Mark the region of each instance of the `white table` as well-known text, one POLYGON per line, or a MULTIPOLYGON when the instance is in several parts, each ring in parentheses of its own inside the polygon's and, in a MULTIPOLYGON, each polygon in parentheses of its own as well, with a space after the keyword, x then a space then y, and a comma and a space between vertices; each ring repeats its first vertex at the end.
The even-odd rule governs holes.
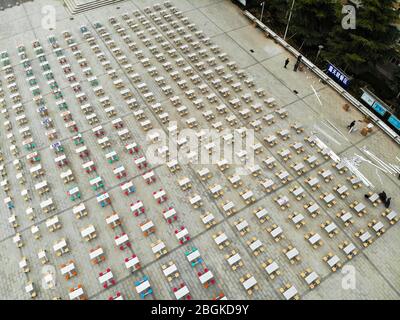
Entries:
POLYGON ((69 296, 70 300, 74 300, 78 298, 84 294, 83 290, 82 288, 78 288, 76 289, 72 292, 69 293, 69 296))
POLYGON ((243 282, 243 287, 247 290, 251 288, 257 284, 257 282, 253 275, 252 277, 243 282))
POLYGON ((202 284, 203 284, 207 282, 213 278, 214 277, 211 271, 208 271, 204 273, 200 276, 199 275, 199 279, 201 283, 202 284))
POLYGON ((195 250, 195 251, 191 253, 188 255, 187 256, 188 261, 191 262, 196 259, 200 257, 200 253, 199 250, 195 250))
POLYGON ((317 273, 314 271, 312 272, 305 277, 305 280, 307 283, 309 285, 316 281, 319 277, 317 273))
POLYGON ((141 283, 137 286, 136 285, 136 290, 138 294, 139 294, 149 288, 150 288, 150 284, 148 280, 145 281, 141 283))
POLYGON ((315 234, 308 239, 309 242, 313 245, 319 241, 321 240, 321 236, 317 233, 315 234))
POLYGON ((214 239, 215 243, 218 245, 222 244, 223 243, 228 240, 228 238, 225 233, 223 233, 221 234, 214 239))
POLYGON ((284 231, 280 228, 282 227, 277 226, 279 227, 277 227, 270 232, 270 233, 274 239, 275 238, 277 237, 284 231))
POLYGON ((266 271, 269 275, 277 271, 279 268, 278 264, 275 261, 273 262, 267 266, 266 267, 265 269, 266 271))
POLYGON ((240 257, 239 253, 237 253, 233 255, 227 259, 228 264, 231 266, 237 263, 241 260, 241 255, 240 257))
POLYGON ((340 259, 339 260, 338 256, 334 255, 336 256, 331 257, 327 262, 328 264, 331 268, 335 266, 339 263, 340 259))
POLYGON ((250 249, 254 252, 255 251, 261 247, 262 247, 262 242, 258 239, 256 240, 249 245, 250 249))
POLYGON ((179 240, 183 238, 188 235, 188 230, 185 228, 179 231, 179 232, 175 234, 177 239, 179 240))
POLYGON ((243 220, 243 221, 237 224, 236 223, 236 227, 239 232, 243 230, 249 226, 248 222, 245 220, 243 220))
POLYGON ((103 254, 104 254, 104 252, 102 248, 101 247, 89 253, 89 256, 90 260, 96 259, 97 258, 103 254))
POLYGON ((154 254, 155 254, 162 251, 165 247, 165 246, 164 242, 161 242, 152 247, 152 250, 154 254))
POLYGON ((163 272, 165 276, 166 277, 167 277, 176 272, 177 272, 177 266, 174 264, 171 265, 167 267, 167 268, 163 270, 163 272))
POLYGON ((122 235, 115 239, 115 242, 117 246, 119 246, 123 244, 128 241, 129 241, 129 238, 127 234, 123 234, 125 235, 122 235))
POLYGON ((100 283, 101 284, 102 284, 109 281, 113 278, 113 275, 111 271, 109 271, 98 278, 100 283))
POLYGON ((283 292, 284 297, 288 300, 292 299, 298 292, 296 288, 293 286, 290 287, 290 288, 283 292))
POLYGON ((299 255, 299 253, 297 249, 295 248, 292 249, 287 252, 286 253, 287 258, 290 260, 291 260, 297 256, 299 255))
POLYGON ((186 285, 180 288, 175 292, 174 293, 177 300, 178 298, 178 300, 184 297, 188 294, 189 294, 189 290, 186 285))

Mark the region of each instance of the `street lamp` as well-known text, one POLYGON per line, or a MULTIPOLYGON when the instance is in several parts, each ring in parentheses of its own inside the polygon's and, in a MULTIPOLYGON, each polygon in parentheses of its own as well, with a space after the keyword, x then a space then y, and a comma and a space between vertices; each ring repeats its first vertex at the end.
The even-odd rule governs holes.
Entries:
POLYGON ((262 22, 264 12, 265 2, 264 0, 262 3, 261 17, 260 20, 262 22))
POLYGON ((292 5, 290 11, 288 20, 284 36, 284 38, 282 39, 286 40, 286 37, 288 32, 290 21, 291 21, 292 13, 295 3, 295 0, 293 0, 292 3, 292 5))
POLYGON ((319 48, 317 54, 315 62, 317 62, 319 57, 322 50, 323 48, 324 50, 324 46, 323 45, 319 45, 318 48, 319 48))

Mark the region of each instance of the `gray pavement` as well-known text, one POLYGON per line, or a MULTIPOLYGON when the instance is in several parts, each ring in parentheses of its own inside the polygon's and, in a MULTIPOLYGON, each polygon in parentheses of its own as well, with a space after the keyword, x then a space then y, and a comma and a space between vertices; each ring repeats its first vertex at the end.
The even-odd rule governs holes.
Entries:
MULTIPOLYGON (((25 157, 29 153, 20 146, 20 154, 15 156, 10 151, 11 141, 5 137, 9 133, 2 124, 0 148, 4 156, 3 162, 16 207, 11 213, 1 200, 0 209, 0 256, 3 266, 0 276, 0 299, 30 299, 24 288, 30 280, 34 283, 37 299, 69 298, 69 290, 81 284, 88 299, 107 299, 118 291, 127 299, 140 299, 133 282, 145 275, 149 277, 155 299, 175 299, 173 288, 185 282, 193 299, 211 299, 222 291, 228 299, 285 299, 279 289, 287 284, 295 285, 300 299, 400 299, 398 248, 400 243, 398 224, 391 225, 383 215, 384 205, 372 206, 364 197, 364 193, 385 190, 392 198, 391 208, 398 212, 400 201, 396 196, 399 191, 399 181, 395 175, 385 172, 366 162, 359 164, 358 169, 373 185, 354 190, 348 180, 350 172, 340 174, 320 152, 305 141, 313 132, 341 158, 351 159, 358 155, 374 160, 363 151, 365 147, 387 164, 398 165, 399 147, 375 127, 366 137, 360 134, 361 124, 356 132, 349 134, 345 126, 353 119, 361 119, 362 115, 354 109, 346 112, 342 109, 343 99, 307 70, 295 73, 282 67, 286 57, 296 60, 253 26, 229 0, 176 0, 170 1, 215 44, 250 77, 254 78, 255 88, 249 88, 242 83, 243 91, 236 94, 228 84, 232 96, 224 98, 174 41, 151 18, 146 8, 158 2, 151 0, 128 1, 75 15, 72 21, 59 1, 37 0, 0 12, 0 52, 7 51, 16 76, 16 81, 30 129, 50 188, 49 195, 40 195, 33 187, 43 178, 35 178, 29 174, 30 165, 25 157), (121 141, 111 121, 117 117, 122 118, 132 137, 141 147, 141 153, 151 145, 140 125, 79 30, 80 25, 86 25, 118 76, 133 93, 143 111, 154 127, 166 131, 169 124, 163 124, 144 97, 110 47, 92 25, 96 20, 102 24, 156 98, 179 128, 184 129, 188 118, 195 117, 199 124, 198 128, 209 128, 212 123, 205 120, 202 113, 209 108, 225 128, 231 128, 225 118, 231 113, 239 119, 234 128, 244 127, 270 113, 275 113, 276 123, 269 125, 263 124, 255 139, 262 144, 262 152, 255 159, 262 169, 259 176, 242 176, 242 187, 234 188, 228 179, 234 172, 234 166, 223 173, 214 165, 189 164, 172 174, 166 165, 152 166, 157 180, 147 186, 142 177, 144 171, 137 168, 132 160, 136 157, 124 152, 126 142, 121 141), (81 167, 82 161, 76 153, 71 133, 65 126, 32 46, 34 39, 39 40, 56 79, 93 160, 112 200, 112 206, 101 208, 89 183, 89 177, 81 167), (34 103, 16 47, 24 43, 35 76, 58 133, 76 180, 65 185, 60 177, 61 170, 54 163, 54 155, 34 103), (177 52, 177 57, 171 58, 158 42, 153 42, 204 102, 204 108, 198 111, 192 102, 121 16, 126 13, 140 26, 135 10, 146 16, 150 23, 177 52), (110 165, 105 158, 107 151, 101 148, 91 130, 95 126, 88 123, 47 39, 50 34, 55 36, 112 144, 121 160, 110 165), (108 20, 111 15, 115 17, 166 82, 189 110, 189 115, 181 116, 137 56, 131 52, 122 37, 108 20), (69 31, 116 110, 117 116, 109 118, 62 35, 65 30, 69 31), (218 103, 209 103, 175 61, 179 56, 218 97, 218 103), (349 268, 333 271, 323 259, 330 252, 338 256, 345 267, 353 266, 355 271, 355 288, 343 286, 349 268), (78 203, 69 201, 66 193, 73 186, 79 186, 89 216, 77 220, 71 210, 78 203), (112 169, 121 164, 125 166, 128 180, 132 180, 137 190, 133 195, 124 196, 112 169), (36 256, 40 249, 47 249, 49 264, 55 268, 56 285, 48 290, 42 283, 47 271, 36 256), (253 92, 257 88, 264 88, 268 97, 275 97, 277 105, 272 108, 264 107, 260 113, 254 113, 250 106, 264 101, 253 92), (43 29, 41 7, 52 4, 56 10, 56 26, 54 30, 43 29), (299 176, 290 165, 302 162, 307 154, 316 156, 319 164, 299 176), (192 269, 184 254, 191 246, 198 247, 205 264, 192 269), (196 273, 206 266, 213 274, 217 284, 205 289, 201 284, 196 273), (111 268, 117 284, 105 290, 99 282, 98 273, 111 268), (271 148, 263 139, 283 129, 290 129, 290 140, 278 139, 278 144, 271 148), (176 262, 180 277, 168 282, 161 267, 170 261, 176 262), (237 109, 230 107, 229 102, 235 95, 239 98, 246 92, 252 94, 254 101, 237 109), (321 283, 312 290, 301 275, 309 267, 319 275, 321 283), (120 251, 114 243, 114 236, 123 232, 127 233, 132 244, 129 250, 120 251), (106 260, 97 266, 90 263, 89 250, 98 246, 104 249, 106 260), (262 265, 269 259, 276 261, 282 273, 271 281, 262 265), (259 287, 249 296, 239 280, 248 274, 255 277, 259 287), (52 248, 55 240, 67 238, 70 252, 58 258, 52 248), (124 259, 134 253, 139 257, 142 268, 132 274, 125 266, 124 259), (163 240, 169 252, 158 260, 152 252, 150 245, 159 239, 163 240), (60 273, 61 265, 74 260, 78 275, 68 280, 60 273), (353 242, 359 253, 350 261, 338 246, 345 241, 353 242), (219 231, 225 232, 232 244, 220 251, 212 237, 219 231), (292 265, 282 251, 290 245, 299 249, 301 260, 292 265), (225 258, 234 250, 240 254, 244 266, 232 270, 225 258), (138 225, 146 219, 151 219, 156 227, 156 233, 145 238, 138 225), (178 243, 174 231, 182 226, 187 227, 191 240, 183 246, 178 243), (146 209, 146 214, 134 218, 129 208, 131 203, 141 199, 146 209), (178 213, 178 220, 170 225, 162 217, 162 210, 173 206, 178 213), (41 212, 40 203, 51 195, 58 209, 48 214, 41 212), (354 224, 346 227, 336 215, 342 209, 352 211, 354 224), (366 249, 355 234, 361 229, 368 230, 374 240, 366 249), (120 227, 111 230, 104 220, 115 211, 123 221, 120 227), (294 212, 303 213, 306 224, 298 230, 287 217, 294 212), (314 249, 304 237, 311 232, 318 233, 322 239, 322 246, 314 249), (97 238, 87 242, 79 232, 89 225, 95 226, 97 238), (165 204, 158 205, 151 194, 162 187, 169 197, 165 204), (349 206, 355 201, 365 203, 367 214, 359 218, 349 206), (261 207, 268 209, 270 220, 261 225, 253 211, 261 207), (57 215, 63 227, 51 233, 46 226, 46 220, 57 215), (321 226, 328 220, 335 222, 339 233, 331 238, 321 226), (276 242, 267 230, 275 224, 282 228, 285 237, 276 242), (311 201, 319 204, 320 214, 313 219, 303 206, 311 201), (336 194, 337 204, 329 208, 319 196, 325 192, 336 194), (248 244, 255 237, 262 242, 264 251, 255 256, 248 244), (15 177, 18 171, 12 161, 20 159, 26 183, 22 186, 15 177), (207 229, 200 218, 207 211, 215 216, 215 225, 207 229), (367 225, 374 220, 382 222, 386 232, 379 236, 367 225), (268 178, 275 181, 276 190, 267 194, 259 182, 268 178), (246 189, 254 190, 255 203, 249 204, 243 201, 240 193, 246 189), (333 189, 339 184, 349 186, 349 196, 342 200, 333 189), (274 199, 278 196, 288 196, 291 207, 282 211, 274 199), (235 202, 236 213, 228 216, 220 204, 228 200, 235 202), (249 223, 249 232, 241 235, 235 226, 241 217, 249 223), (192 188, 186 191, 179 189, 178 180, 183 177, 191 178, 192 188), (221 184, 224 194, 216 200, 208 189, 215 184, 221 184), (303 186, 305 197, 297 201, 289 190, 296 186, 303 186), (320 189, 313 191, 304 180, 309 177, 319 177, 320 189), (193 195, 201 195, 203 206, 195 210, 188 201, 193 195), (203 182, 196 172, 206 166, 214 176, 203 182), (284 184, 275 174, 282 170, 288 171, 293 180, 284 184), (318 173, 323 169, 332 171, 333 181, 325 182, 318 173), (296 142, 303 142, 305 151, 297 155, 289 146, 296 142), (27 257, 30 271, 25 274, 18 266, 22 257, 27 257), (262 161, 270 156, 276 158, 276 167, 268 169, 262 161), (214 108, 221 103, 227 104, 228 113, 220 116, 214 108), (292 158, 286 161, 278 153, 285 148, 292 150, 292 158), (24 245, 21 249, 12 242, 16 232, 21 235, 24 245), (24 213, 29 206, 35 209, 36 217, 31 221, 24 213), (274 112, 281 107, 287 108, 288 117, 282 119, 274 112), (297 133, 289 126, 295 122, 303 124, 304 132, 297 133), (252 110, 250 118, 244 119, 238 111, 247 107, 252 110), (38 226, 42 237, 36 240, 30 230, 33 225, 38 226), (28 189, 32 199, 26 202, 19 195, 23 189, 28 189), (8 222, 9 214, 15 214, 18 224, 15 228, 8 222)), ((17 122, 4 71, 0 69, 0 77, 9 118, 1 114, 1 123, 10 120, 17 145, 22 145, 21 126, 17 122)), ((226 73, 232 73, 236 83, 241 80, 215 55, 218 64, 223 65, 226 73)), ((207 46, 202 45, 208 52, 207 60, 214 55, 207 46)), ((0 199, 7 198, 6 192, 1 188, 0 199)), ((153 36, 142 26, 149 38, 153 36)))

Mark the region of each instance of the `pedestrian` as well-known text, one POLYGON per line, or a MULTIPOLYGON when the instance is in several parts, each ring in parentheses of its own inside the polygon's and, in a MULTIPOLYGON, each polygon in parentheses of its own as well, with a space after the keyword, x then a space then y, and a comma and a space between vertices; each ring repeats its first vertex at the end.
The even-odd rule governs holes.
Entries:
POLYGON ((388 198, 385 203, 385 208, 389 208, 391 202, 391 198, 388 198))
POLYGON ((290 61, 288 57, 285 61, 284 68, 288 68, 287 67, 290 61))
POLYGON ((297 70, 300 65, 302 58, 302 57, 303 56, 299 55, 295 64, 294 67, 293 71, 296 72, 297 72, 297 70))
POLYGON ((379 195, 379 197, 383 203, 385 203, 387 198, 387 196, 385 192, 386 191, 383 191, 377 195, 379 195))
POLYGON ((355 126, 356 122, 354 119, 347 127, 348 130, 349 128, 349 132, 350 134, 353 130, 355 126))

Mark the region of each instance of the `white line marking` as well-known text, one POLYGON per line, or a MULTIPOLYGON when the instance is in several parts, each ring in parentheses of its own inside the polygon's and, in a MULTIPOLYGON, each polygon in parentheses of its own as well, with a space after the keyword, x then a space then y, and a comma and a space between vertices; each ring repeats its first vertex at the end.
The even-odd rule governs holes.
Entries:
POLYGON ((341 143, 340 143, 335 139, 328 134, 318 126, 316 125, 314 125, 314 128, 321 132, 323 134, 328 138, 334 142, 339 145, 341 145, 341 143))
POLYGON ((312 85, 310 85, 312 89, 314 92, 314 93, 318 100, 321 106, 323 105, 321 101, 317 92, 312 85))
POLYGON ((379 174, 378 169, 376 169, 376 174, 378 177, 380 181, 381 186, 383 186, 383 182, 380 175, 379 174))

